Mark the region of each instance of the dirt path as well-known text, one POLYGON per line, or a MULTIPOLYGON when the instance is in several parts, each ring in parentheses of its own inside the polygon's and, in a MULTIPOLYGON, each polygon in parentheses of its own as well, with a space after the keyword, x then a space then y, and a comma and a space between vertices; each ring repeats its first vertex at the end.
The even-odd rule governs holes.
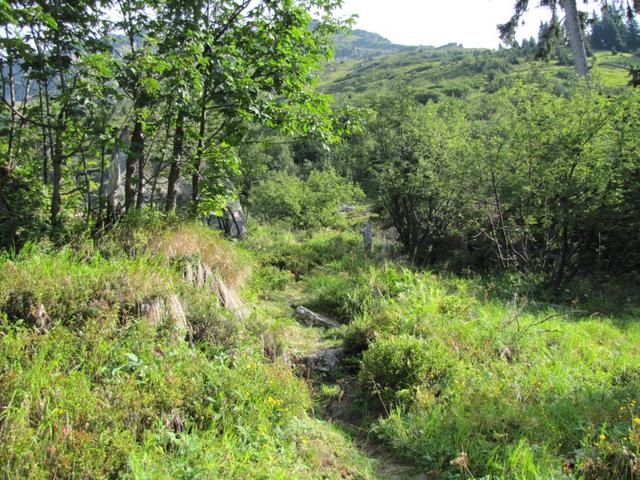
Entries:
MULTIPOLYGON (((375 418, 363 418, 361 410, 358 405, 355 376, 341 368, 331 372, 316 371, 312 368, 305 367, 303 371, 312 392, 314 401, 314 413, 316 417, 337 427, 357 447, 361 454, 372 461, 377 479, 402 480, 427 480, 432 477, 396 460, 385 447, 374 439, 370 432, 371 423, 375 418)), ((292 356, 303 360, 321 352, 339 348, 341 344, 335 329, 303 325, 296 318, 295 311, 289 307, 290 324, 286 329, 287 342, 292 356)), ((297 289, 293 295, 288 295, 288 305, 304 305, 305 295, 303 290, 297 289)))

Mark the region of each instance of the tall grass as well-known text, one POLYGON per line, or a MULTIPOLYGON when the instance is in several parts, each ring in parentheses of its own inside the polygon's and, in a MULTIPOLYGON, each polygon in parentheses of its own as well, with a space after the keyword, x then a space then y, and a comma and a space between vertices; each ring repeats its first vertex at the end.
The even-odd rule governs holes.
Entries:
POLYGON ((163 231, 133 224, 95 242, 80 242, 60 251, 41 246, 26 247, 19 255, 5 255, 0 261, 0 478, 248 478, 370 478, 371 466, 344 437, 307 416, 311 405, 307 387, 280 358, 264 356, 261 336, 273 321, 257 312, 241 320, 222 308, 215 293, 185 276, 185 261, 201 261, 234 289, 241 290, 250 270, 250 259, 214 233, 198 226, 176 226, 163 231), (152 321, 143 306, 154 300, 176 298, 182 307, 188 331, 176 330, 167 313, 152 321))
POLYGON ((371 431, 404 461, 414 464, 438 478, 548 479, 552 478, 631 479, 640 476, 640 324, 630 299, 613 314, 607 301, 599 315, 598 296, 590 296, 584 285, 571 286, 570 302, 556 305, 535 299, 536 289, 522 283, 509 288, 504 278, 487 279, 417 271, 398 259, 366 258, 355 233, 326 231, 306 233, 285 233, 252 240, 262 262, 274 265, 273 258, 287 259, 276 264, 280 271, 295 270, 303 259, 308 262, 296 280, 304 287, 308 304, 349 324, 340 333, 352 357, 347 361, 356 368, 364 417, 372 418, 371 431), (326 250, 321 245, 335 245, 326 250))

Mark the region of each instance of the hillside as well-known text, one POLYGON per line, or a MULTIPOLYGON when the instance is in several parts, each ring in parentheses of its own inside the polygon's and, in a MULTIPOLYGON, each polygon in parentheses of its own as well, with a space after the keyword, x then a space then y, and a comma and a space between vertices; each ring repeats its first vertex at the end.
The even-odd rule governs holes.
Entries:
MULTIPOLYGON (((467 49, 459 45, 408 47, 359 29, 347 36, 338 0, 229 0, 125 2, 91 0, 84 2, 0 2, 0 58, 3 96, 0 105, 0 480, 212 480, 639 480, 640 465, 640 87, 640 42, 640 26, 619 12, 594 20, 587 46, 572 1, 556 2, 566 21, 543 25, 541 36, 506 50, 467 49), (534 61, 543 46, 551 61, 534 61), (626 69, 638 77, 629 86, 626 69)), ((453 31, 466 0, 431 17, 453 31)))
POLYGON ((355 58, 371 58, 382 54, 410 50, 416 47, 413 47, 395 44, 378 34, 359 29, 355 29, 346 34, 339 34, 334 37, 334 56, 336 60, 355 58))
MULTIPOLYGON (((383 48, 376 48, 377 43, 365 41, 378 36, 360 31, 353 38, 353 44, 363 43, 363 50, 370 53, 353 58, 337 54, 335 61, 328 65, 322 74, 322 89, 336 96, 338 103, 359 98, 373 93, 377 94, 402 87, 413 93, 418 101, 436 100, 442 96, 462 97, 474 91, 493 91, 510 84, 516 79, 545 78, 547 82, 554 84, 560 89, 575 77, 572 65, 553 59, 548 62, 532 61, 533 54, 519 49, 492 50, 463 48, 453 45, 438 47, 401 47, 382 41, 383 48)), ((632 54, 597 51, 591 58, 594 77, 606 87, 616 88, 626 86, 630 77, 624 67, 631 65, 640 66, 640 56, 632 54)), ((337 39, 336 52, 342 52, 348 48, 343 39, 337 39)))

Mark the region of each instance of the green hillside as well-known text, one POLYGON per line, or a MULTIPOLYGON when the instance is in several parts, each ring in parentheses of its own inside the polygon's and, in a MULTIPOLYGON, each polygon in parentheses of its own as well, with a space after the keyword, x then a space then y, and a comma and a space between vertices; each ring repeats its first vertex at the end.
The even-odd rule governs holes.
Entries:
POLYGON ((350 32, 345 34, 338 34, 334 39, 334 55, 336 59, 355 58, 370 58, 382 54, 414 49, 414 47, 412 47, 395 44, 378 34, 359 29, 355 29, 350 32))
MULTIPOLYGON (((516 79, 543 78, 561 88, 576 78, 572 65, 555 59, 545 62, 532 60, 533 54, 520 49, 496 50, 462 48, 458 46, 428 47, 397 47, 394 52, 391 45, 387 44, 392 51, 387 52, 371 48, 371 53, 365 58, 344 58, 340 55, 323 71, 321 88, 328 93, 335 95, 338 102, 342 103, 372 93, 381 93, 401 86, 412 92, 418 101, 436 100, 442 96, 462 97, 473 91, 493 92, 500 88, 511 84, 516 79)), ((637 54, 596 51, 591 58, 593 78, 607 87, 616 88, 626 86, 630 78, 626 69, 628 65, 640 66, 640 58, 637 54)), ((336 52, 342 52, 349 37, 336 40, 336 52)), ((360 42, 363 37, 360 33, 353 39, 354 43, 360 42)))
MULTIPOLYGON (((558 8, 539 36, 500 50, 398 45, 363 29, 344 35, 350 22, 340 17, 340 0, 162 0, 0 1, 0 337, 0 480, 273 480, 639 480, 640 469, 640 26, 620 1, 607 0, 584 38, 578 0, 538 2, 558 8), (550 61, 534 60, 543 51, 550 61)), ((521 0, 503 33, 518 26, 528 2, 521 0)), ((442 24, 459 13, 443 2, 442 24)))

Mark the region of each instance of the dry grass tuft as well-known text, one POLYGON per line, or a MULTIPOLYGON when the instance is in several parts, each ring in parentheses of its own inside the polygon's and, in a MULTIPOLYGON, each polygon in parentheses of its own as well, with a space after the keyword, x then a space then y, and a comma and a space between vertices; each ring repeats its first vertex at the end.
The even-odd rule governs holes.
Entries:
POLYGON ((206 227, 188 226, 183 226, 152 239, 149 247, 152 253, 163 255, 170 259, 196 259, 203 263, 199 268, 197 264, 190 266, 196 269, 205 267, 217 273, 227 287, 236 290, 240 288, 250 273, 248 262, 244 259, 226 242, 214 232, 206 227))

